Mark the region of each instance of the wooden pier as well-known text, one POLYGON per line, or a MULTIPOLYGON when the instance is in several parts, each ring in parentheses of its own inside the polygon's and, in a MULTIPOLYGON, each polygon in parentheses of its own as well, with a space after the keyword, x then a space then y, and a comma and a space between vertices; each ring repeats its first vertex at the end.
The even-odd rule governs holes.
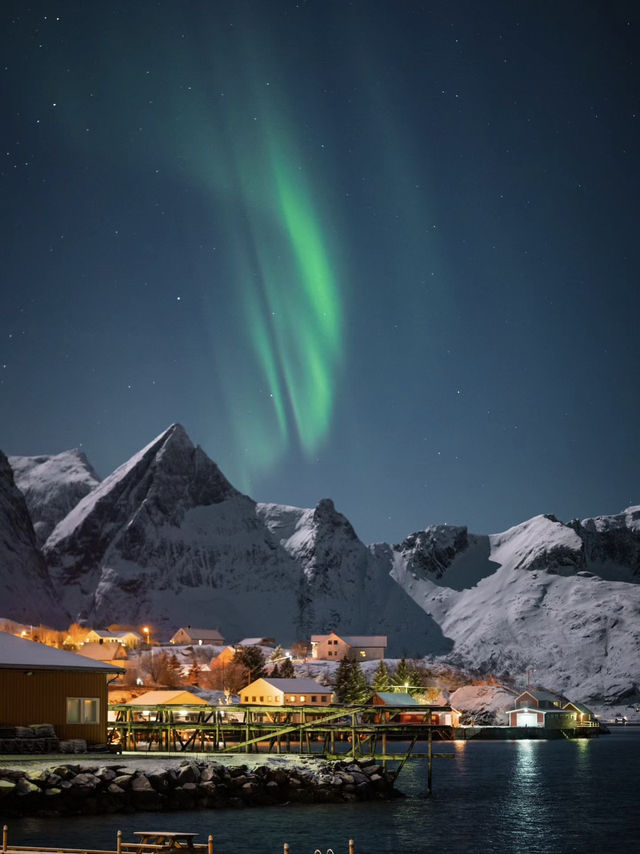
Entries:
POLYGON ((327 707, 301 706, 278 707, 259 705, 214 706, 192 705, 187 706, 155 705, 147 709, 124 704, 109 706, 116 719, 109 724, 109 743, 127 751, 156 750, 168 752, 297 754, 332 760, 375 760, 385 767, 389 761, 400 763, 395 770, 397 775, 409 757, 428 759, 428 790, 431 791, 431 761, 437 758, 454 758, 454 753, 432 753, 433 738, 451 738, 450 728, 432 724, 431 708, 425 706, 416 722, 416 706, 392 708, 368 705, 327 707), (418 742, 427 742, 427 752, 415 752, 418 742), (402 722, 403 713, 412 714, 412 723, 402 722), (400 743, 407 744, 403 749, 393 750, 400 743))
MULTIPOLYGON (((4 824, 2 836, 2 854, 214 854, 214 838, 210 834, 206 844, 194 843, 193 838, 199 834, 164 831, 148 831, 133 833, 141 839, 131 843, 122 841, 122 832, 118 829, 115 849, 95 849, 87 847, 75 848, 60 846, 51 847, 10 845, 8 838, 8 826, 4 824)), ((348 842, 348 854, 355 854, 355 843, 351 838, 348 842)), ((294 854, 286 841, 283 845, 283 854, 294 854)))

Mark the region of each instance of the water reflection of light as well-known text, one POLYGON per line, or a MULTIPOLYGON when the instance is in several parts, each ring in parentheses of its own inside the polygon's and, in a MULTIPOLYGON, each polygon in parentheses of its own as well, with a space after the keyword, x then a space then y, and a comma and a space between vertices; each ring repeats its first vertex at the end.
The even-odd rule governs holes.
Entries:
POLYGON ((541 765, 541 755, 547 742, 541 739, 527 740, 523 739, 515 742, 514 760, 511 766, 507 790, 509 794, 502 803, 502 813, 505 823, 505 831, 516 850, 519 846, 526 847, 533 839, 540 846, 540 850, 554 851, 553 838, 553 803, 549 801, 547 782, 542 778, 541 765))
POLYGON ((464 753, 467 747, 467 741, 459 739, 460 740, 454 740, 453 743, 454 749, 459 753, 464 753))

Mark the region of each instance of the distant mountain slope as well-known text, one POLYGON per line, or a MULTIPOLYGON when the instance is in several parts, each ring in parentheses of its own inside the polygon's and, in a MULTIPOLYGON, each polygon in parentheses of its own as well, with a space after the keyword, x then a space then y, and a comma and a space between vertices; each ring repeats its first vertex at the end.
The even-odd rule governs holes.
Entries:
POLYGON ((84 496, 91 492, 101 481, 82 451, 75 449, 52 455, 33 456, 27 457, 15 456, 9 457, 9 463, 13 470, 15 483, 24 496, 37 538, 38 544, 42 545, 54 528, 84 496))
POLYGON ((466 529, 431 528, 404 541, 394 552, 393 578, 431 615, 455 644, 449 660, 481 671, 517 677, 535 669, 537 682, 584 699, 613 701, 640 694, 640 588, 637 563, 640 509, 636 507, 616 516, 563 524, 551 516, 539 516, 498 535, 482 537, 467 534, 466 529))
POLYGON ((43 558, 37 547, 35 535, 23 495, 15 485, 12 469, 5 455, 0 451, 0 597, 2 611, 12 619, 31 624, 43 623, 59 628, 67 623, 67 616, 57 601, 43 558))

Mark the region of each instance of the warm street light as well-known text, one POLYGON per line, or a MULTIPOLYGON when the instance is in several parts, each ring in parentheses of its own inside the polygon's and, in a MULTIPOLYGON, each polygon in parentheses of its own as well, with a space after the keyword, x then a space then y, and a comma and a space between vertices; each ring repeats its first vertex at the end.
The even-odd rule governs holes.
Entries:
POLYGON ((150 641, 150 629, 148 626, 144 626, 143 628, 142 626, 142 631, 145 636, 147 645, 149 645, 150 641))

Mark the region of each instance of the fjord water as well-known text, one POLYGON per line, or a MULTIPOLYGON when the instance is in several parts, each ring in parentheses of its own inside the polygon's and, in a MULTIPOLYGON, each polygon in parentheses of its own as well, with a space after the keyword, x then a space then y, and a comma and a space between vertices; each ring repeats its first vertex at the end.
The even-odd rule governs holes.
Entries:
POLYGON ((116 832, 120 827, 125 841, 133 841, 133 830, 187 830, 199 832, 198 841, 205 842, 209 833, 213 835, 216 854, 281 854, 284 842, 289 842, 291 854, 311 854, 331 848, 337 854, 347 854, 348 838, 354 838, 356 854, 413 854, 451 852, 505 854, 584 854, 609 851, 640 852, 640 727, 619 727, 609 735, 587 740, 535 740, 438 743, 435 750, 455 753, 455 760, 434 760, 432 797, 426 797, 426 765, 423 759, 406 763, 397 784, 407 797, 393 801, 338 805, 297 806, 176 813, 149 813, 56 819, 35 818, 9 821, 10 843, 115 848, 116 832))

